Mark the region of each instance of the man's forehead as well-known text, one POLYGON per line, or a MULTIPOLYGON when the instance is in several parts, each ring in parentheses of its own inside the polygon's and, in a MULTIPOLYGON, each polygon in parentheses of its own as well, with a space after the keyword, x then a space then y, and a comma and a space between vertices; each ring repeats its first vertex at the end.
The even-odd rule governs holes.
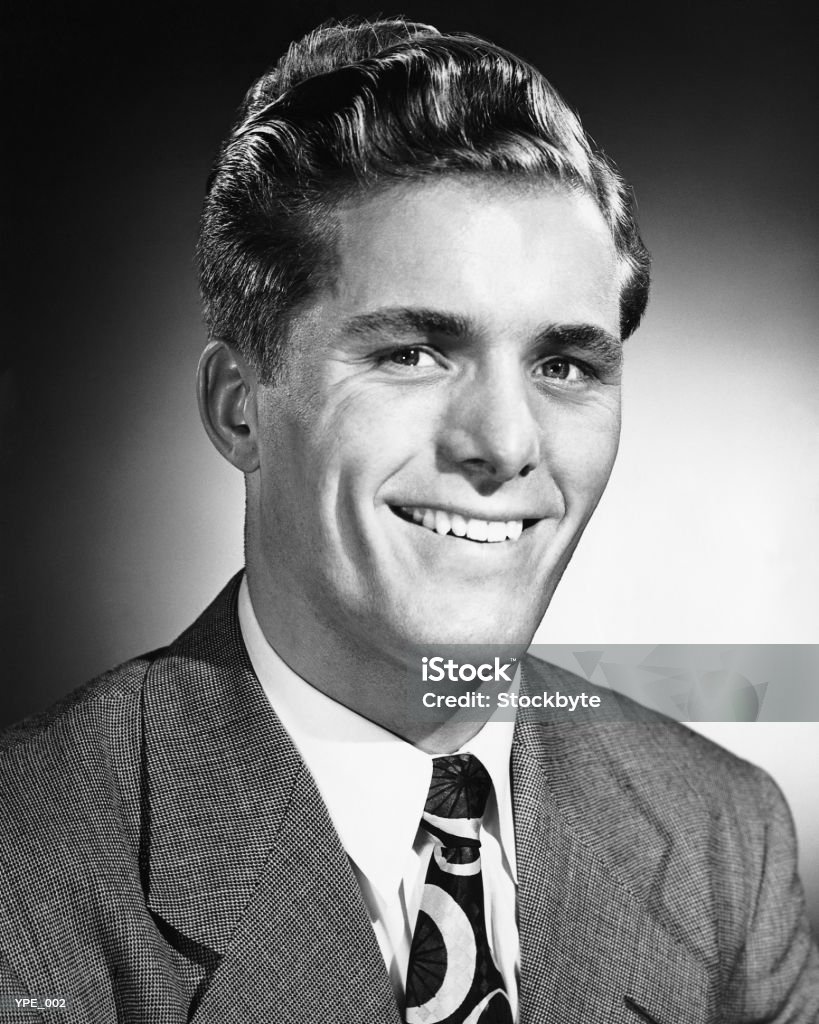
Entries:
POLYGON ((370 235, 388 225, 397 231, 408 224, 428 217, 441 219, 447 213, 455 217, 460 209, 468 208, 471 220, 480 222, 483 216, 505 208, 510 223, 518 217, 528 217, 527 211, 537 207, 544 213, 550 210, 556 223, 561 212, 573 211, 577 230, 595 234, 613 244, 610 231, 594 198, 583 190, 545 177, 516 177, 512 175, 458 174, 441 174, 366 190, 348 198, 335 207, 335 219, 341 238, 351 242, 359 236, 370 235))
MULTIPOLYGON (((389 309, 424 310, 427 325, 436 309, 448 317, 438 325, 442 333, 463 333, 467 320, 517 324, 528 321, 530 331, 552 322, 591 322, 619 336, 619 267, 611 235, 595 203, 588 196, 550 185, 540 189, 506 188, 449 179, 386 190, 346 204, 339 209, 335 270, 332 294, 337 314, 351 320, 381 310, 389 309)), ((412 314, 406 311, 394 325, 404 330, 412 326, 412 314)), ((353 321, 363 329, 370 321, 353 321)))

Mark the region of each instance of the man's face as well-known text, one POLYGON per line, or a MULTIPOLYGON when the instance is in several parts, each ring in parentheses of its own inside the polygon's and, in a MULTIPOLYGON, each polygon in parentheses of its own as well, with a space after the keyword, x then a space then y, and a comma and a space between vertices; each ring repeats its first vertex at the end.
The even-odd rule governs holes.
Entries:
POLYGON ((547 186, 526 191, 446 179, 371 196, 339 210, 338 271, 333 285, 312 298, 295 320, 280 382, 259 388, 260 470, 250 497, 255 503, 258 582, 299 613, 309 637, 311 623, 361 645, 399 656, 432 643, 527 643, 536 629, 568 559, 607 482, 617 448, 620 412, 619 276, 612 240, 592 200, 547 186))

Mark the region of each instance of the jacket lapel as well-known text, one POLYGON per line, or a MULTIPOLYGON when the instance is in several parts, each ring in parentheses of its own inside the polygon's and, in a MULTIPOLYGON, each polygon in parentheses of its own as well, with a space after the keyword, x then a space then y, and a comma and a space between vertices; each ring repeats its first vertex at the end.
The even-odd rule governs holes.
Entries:
MULTIPOLYGON (((644 908, 589 843, 575 833, 555 798, 565 779, 584 771, 579 747, 587 751, 595 730, 585 732, 571 723, 545 724, 519 713, 513 748, 512 775, 518 868, 518 898, 521 953, 520 1024, 575 1024, 580 1020, 593 1020, 598 1024, 647 1021, 662 1024, 713 1020, 705 964, 679 944, 644 908)), ((643 837, 636 834, 631 841, 638 844, 643 837)))
POLYGON ((252 669, 242 641, 236 611, 238 576, 203 616, 151 667, 144 692, 145 780, 146 795, 142 855, 148 906, 160 923, 216 955, 217 966, 190 1019, 199 1024, 264 1021, 293 1022, 316 1019, 326 1021, 399 1022, 391 987, 355 877, 312 779, 264 695, 252 669))
POLYGON ((343 1024, 399 1024, 400 1020, 389 979, 353 873, 310 775, 303 769, 292 788, 292 799, 278 829, 259 884, 220 965, 192 1020, 196 1024, 221 1024, 230 1021, 304 1024, 304 1020, 343 1024))

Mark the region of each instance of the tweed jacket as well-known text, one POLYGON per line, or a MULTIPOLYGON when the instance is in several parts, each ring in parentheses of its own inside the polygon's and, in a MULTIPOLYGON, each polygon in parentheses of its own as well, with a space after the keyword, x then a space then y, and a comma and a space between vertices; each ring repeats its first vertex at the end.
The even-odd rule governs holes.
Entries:
MULTIPOLYGON (((110 671, 50 711, 5 733, 0 758, 0 1020, 148 1024, 400 1024, 401 1018, 356 880, 312 779, 262 692, 242 643, 236 609, 238 577, 175 644, 110 671), (65 998, 68 1007, 59 1013, 32 1013, 15 1002, 22 998, 65 998)), ((625 701, 620 720, 538 720, 519 714, 511 763, 519 883, 518 902, 521 951, 520 1020, 523 1024, 672 1024, 819 1021, 819 965, 794 868, 794 841, 787 807, 765 774, 663 717, 625 701)), ((527 661, 525 684, 534 691, 590 692, 590 685, 543 662, 527 661)))

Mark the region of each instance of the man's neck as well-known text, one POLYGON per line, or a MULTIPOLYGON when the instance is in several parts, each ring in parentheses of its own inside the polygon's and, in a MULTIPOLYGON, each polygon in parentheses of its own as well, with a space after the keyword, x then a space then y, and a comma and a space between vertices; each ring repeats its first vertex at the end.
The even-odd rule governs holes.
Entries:
POLYGON ((294 608, 292 601, 284 608, 264 589, 255 587, 252 573, 247 574, 253 612, 267 642, 293 671, 323 694, 431 755, 439 755, 458 750, 478 733, 497 709, 497 695, 509 690, 524 647, 477 645, 430 645, 423 655, 420 650, 390 650, 354 636, 327 623, 317 623, 308 609, 294 608), (479 679, 477 669, 493 678, 479 679))

